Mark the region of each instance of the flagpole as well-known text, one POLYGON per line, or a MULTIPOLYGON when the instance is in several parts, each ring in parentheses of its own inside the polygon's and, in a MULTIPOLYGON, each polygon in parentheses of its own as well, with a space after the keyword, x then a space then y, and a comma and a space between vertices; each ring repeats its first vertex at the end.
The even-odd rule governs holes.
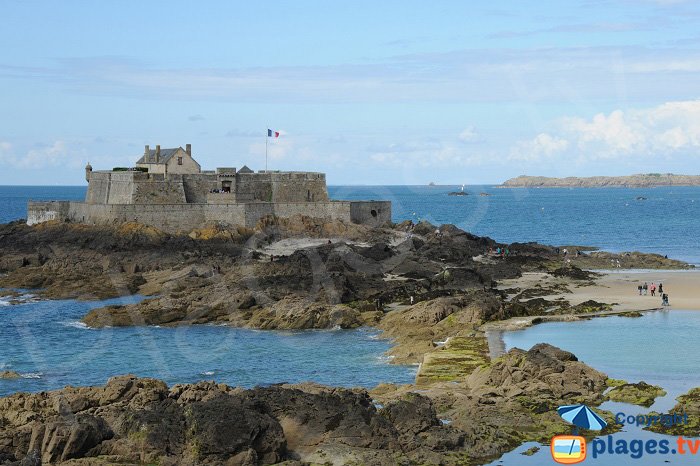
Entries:
POLYGON ((265 158, 265 170, 267 173, 268 169, 268 147, 269 133, 269 129, 266 128, 265 135, 265 139, 266 143, 265 145, 266 149, 265 158))

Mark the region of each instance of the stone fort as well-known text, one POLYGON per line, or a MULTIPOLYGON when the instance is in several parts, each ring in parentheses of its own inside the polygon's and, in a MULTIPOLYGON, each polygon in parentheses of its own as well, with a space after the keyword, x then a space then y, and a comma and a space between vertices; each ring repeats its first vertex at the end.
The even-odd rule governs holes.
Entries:
POLYGON ((89 163, 85 168, 85 175, 88 185, 85 202, 69 201, 29 201, 27 223, 31 225, 53 220, 92 224, 109 224, 133 221, 152 226, 170 233, 188 232, 207 223, 216 223, 253 228, 264 216, 289 217, 299 214, 315 218, 379 226, 391 220, 391 201, 336 201, 328 198, 325 174, 316 172, 254 171, 245 166, 239 169, 230 167, 207 171, 192 157, 191 146, 161 149, 158 144, 153 150, 147 144, 143 154, 134 167, 94 171, 89 163))

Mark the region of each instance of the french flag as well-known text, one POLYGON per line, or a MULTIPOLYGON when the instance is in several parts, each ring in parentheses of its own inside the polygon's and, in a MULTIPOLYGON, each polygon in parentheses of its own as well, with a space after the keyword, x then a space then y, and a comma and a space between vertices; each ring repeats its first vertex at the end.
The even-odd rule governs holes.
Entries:
POLYGON ((280 136, 280 132, 271 130, 272 129, 268 129, 267 132, 267 136, 270 137, 277 138, 280 136))

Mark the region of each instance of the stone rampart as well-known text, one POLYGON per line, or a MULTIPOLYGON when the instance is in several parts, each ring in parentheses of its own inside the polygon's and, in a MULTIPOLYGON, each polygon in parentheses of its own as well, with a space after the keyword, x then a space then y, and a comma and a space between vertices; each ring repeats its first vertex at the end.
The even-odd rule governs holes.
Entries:
POLYGON ((132 221, 152 226, 170 233, 187 232, 212 222, 250 227, 254 227, 261 218, 267 215, 275 215, 279 217, 290 217, 296 215, 304 215, 329 221, 335 219, 354 223, 378 226, 391 221, 391 203, 387 201, 344 201, 269 203, 261 202, 229 204, 91 204, 83 202, 63 201, 30 202, 28 208, 28 224, 32 225, 52 220, 68 221, 92 224, 112 224, 132 221))

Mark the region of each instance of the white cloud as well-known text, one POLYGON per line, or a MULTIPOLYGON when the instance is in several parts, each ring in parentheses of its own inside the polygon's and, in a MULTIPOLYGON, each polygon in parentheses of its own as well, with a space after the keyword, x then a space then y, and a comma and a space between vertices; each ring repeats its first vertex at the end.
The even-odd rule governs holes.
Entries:
POLYGON ((696 72, 700 70, 700 52, 695 48, 653 46, 616 46, 468 49, 439 53, 410 54, 354 63, 323 65, 249 67, 188 67, 156 68, 152 64, 115 57, 63 59, 48 67, 23 67, 0 64, 0 77, 16 79, 41 79, 67 87, 70 91, 91 95, 113 95, 137 98, 184 100, 195 99, 244 102, 304 103, 437 101, 441 102, 528 101, 577 100, 614 98, 674 100, 697 94, 696 72), (673 82, 672 86, 659 84, 673 82))
POLYGON ((567 150, 569 146, 569 142, 562 138, 545 133, 541 133, 530 140, 518 142, 515 147, 511 149, 510 158, 513 160, 534 161, 552 157, 567 150))
POLYGON ((607 114, 600 113, 589 119, 578 117, 566 117, 558 120, 551 131, 537 135, 534 139, 516 143, 511 151, 511 158, 518 160, 540 160, 564 153, 567 157, 576 156, 580 160, 618 159, 632 157, 688 155, 700 155, 700 100, 669 102, 649 109, 615 110, 607 114))
MULTIPOLYGON (((67 167, 73 169, 80 169, 85 162, 86 158, 84 149, 77 147, 69 147, 67 143, 63 140, 57 140, 52 143, 27 149, 21 151, 12 144, 8 142, 0 142, 0 164, 8 165, 15 168, 22 169, 43 169, 57 167, 67 167)), ((105 159, 105 156, 94 159, 105 159)), ((111 162, 113 159, 106 158, 111 162)))
POLYGON ((481 137, 473 126, 469 126, 462 131, 458 136, 459 140, 465 143, 470 143, 479 142, 481 139, 481 137))
POLYGON ((428 169, 440 167, 442 168, 460 166, 476 166, 493 159, 491 155, 466 149, 462 146, 430 138, 422 141, 410 141, 385 145, 370 145, 367 149, 370 153, 370 160, 375 163, 396 168, 417 167, 428 169))

